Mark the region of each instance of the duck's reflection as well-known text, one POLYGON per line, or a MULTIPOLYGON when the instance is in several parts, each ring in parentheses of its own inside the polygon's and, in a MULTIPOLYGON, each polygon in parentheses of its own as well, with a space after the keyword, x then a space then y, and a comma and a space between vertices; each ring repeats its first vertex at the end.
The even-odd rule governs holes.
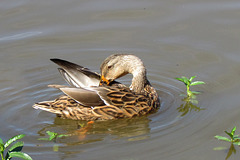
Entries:
POLYGON ((90 143, 98 141, 102 141, 106 137, 110 135, 112 139, 119 139, 124 138, 129 141, 134 141, 141 140, 147 138, 150 131, 149 124, 150 120, 145 116, 140 117, 136 117, 129 119, 124 119, 105 121, 79 121, 63 119, 56 117, 54 121, 54 124, 50 124, 41 129, 38 133, 41 136, 46 136, 46 131, 53 131, 60 134, 67 134, 68 136, 57 139, 56 143, 62 143, 68 146, 83 144, 90 143))

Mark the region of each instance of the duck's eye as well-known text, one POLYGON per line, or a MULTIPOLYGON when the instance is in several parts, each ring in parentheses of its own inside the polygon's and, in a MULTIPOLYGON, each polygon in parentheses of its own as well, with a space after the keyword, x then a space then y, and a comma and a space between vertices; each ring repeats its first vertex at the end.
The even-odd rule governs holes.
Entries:
POLYGON ((107 67, 109 68, 107 69, 110 69, 114 66, 111 65, 107 67))

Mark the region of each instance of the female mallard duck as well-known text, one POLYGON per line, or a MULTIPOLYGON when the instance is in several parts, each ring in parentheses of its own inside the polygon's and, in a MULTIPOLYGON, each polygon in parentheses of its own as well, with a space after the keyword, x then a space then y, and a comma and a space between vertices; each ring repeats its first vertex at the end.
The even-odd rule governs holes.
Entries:
POLYGON ((54 113, 63 118, 78 120, 105 120, 131 117, 140 115, 144 115, 157 109, 160 105, 159 97, 155 89, 151 85, 147 79, 146 74, 146 70, 141 60, 134 55, 124 54, 115 54, 117 55, 112 55, 105 59, 101 66, 101 76, 97 73, 93 72, 88 69, 73 63, 58 59, 51 59, 52 61, 60 66, 59 70, 64 79, 72 86, 52 85, 49 86, 59 89, 67 95, 65 95, 60 97, 53 101, 46 101, 37 103, 33 105, 33 108, 43 110, 54 113), (114 80, 125 75, 131 73, 133 76, 132 82, 129 88, 114 80))

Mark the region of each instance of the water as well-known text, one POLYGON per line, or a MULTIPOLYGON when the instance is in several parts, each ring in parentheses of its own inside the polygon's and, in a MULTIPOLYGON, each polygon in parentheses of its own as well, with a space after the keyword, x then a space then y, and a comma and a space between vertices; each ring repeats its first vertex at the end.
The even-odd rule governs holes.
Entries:
MULTIPOLYGON (((225 1, 220 0, 206 1, 180 0, 176 1, 171 0, 159 1, 155 0, 129 1, 96 1, 77 0, 66 1, 60 0, 54 1, 2 0, 0 4, 0 76, 0 136, 4 141, 17 134, 26 134, 24 151, 36 159, 82 159, 86 160, 99 159, 134 160, 156 159, 183 160, 189 159, 202 160, 209 159, 213 160, 225 159, 230 144, 213 139, 215 135, 224 135, 224 130, 230 130, 236 125, 239 133, 240 110, 239 106, 240 86, 240 53, 240 26, 239 15, 240 4, 237 0, 225 1), (47 88, 47 84, 66 84, 57 71, 57 66, 48 60, 52 58, 62 58, 87 67, 98 72, 100 64, 106 57, 114 53, 132 53, 140 57, 147 67, 148 77, 160 95, 162 102, 162 106, 158 112, 148 116, 90 124, 84 132, 78 130, 80 124, 87 123, 56 118, 53 114, 42 111, 35 110, 31 107, 35 102, 54 99, 62 94, 57 90, 47 88), (196 80, 206 81, 206 85, 195 86, 191 89, 202 91, 202 94, 197 97, 201 111, 191 110, 184 116, 176 109, 185 103, 179 95, 185 91, 185 86, 173 78, 183 76, 189 76, 197 75, 196 80), (57 143, 37 140, 39 138, 46 137, 46 130, 54 131, 58 133, 68 133, 73 135, 57 139, 57 143), (227 148, 221 151, 214 151, 213 148, 222 146, 227 148), (58 151, 53 150, 54 145, 58 145, 58 151)), ((124 83, 129 84, 131 80, 131 75, 119 80, 124 83)), ((228 159, 238 159, 240 151, 236 146, 237 152, 228 159)))

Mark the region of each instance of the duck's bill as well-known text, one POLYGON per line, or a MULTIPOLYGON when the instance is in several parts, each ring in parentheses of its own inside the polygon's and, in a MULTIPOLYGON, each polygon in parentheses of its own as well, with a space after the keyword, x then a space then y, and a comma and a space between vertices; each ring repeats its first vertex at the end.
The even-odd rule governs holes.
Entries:
POLYGON ((109 85, 111 82, 111 80, 106 79, 102 74, 100 81, 100 85, 104 85, 105 84, 109 85))

